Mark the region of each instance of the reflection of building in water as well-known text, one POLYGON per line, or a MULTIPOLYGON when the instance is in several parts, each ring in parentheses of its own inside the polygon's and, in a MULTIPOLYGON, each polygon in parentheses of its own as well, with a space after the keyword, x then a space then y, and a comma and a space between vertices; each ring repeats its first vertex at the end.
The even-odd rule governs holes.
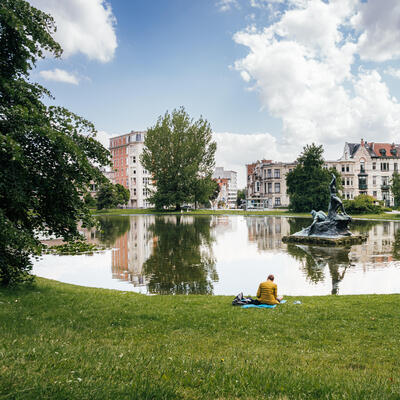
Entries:
POLYGON ((368 231, 368 239, 364 244, 352 246, 350 254, 350 259, 355 259, 364 266, 367 264, 381 263, 393 261, 393 249, 395 245, 396 234, 400 229, 400 223, 393 221, 376 222, 368 231))
POLYGON ((290 234, 290 226, 288 218, 266 216, 264 217, 247 217, 246 219, 248 230, 248 237, 250 242, 256 242, 259 250, 269 250, 286 248, 286 245, 282 243, 282 236, 290 234))
POLYGON ((129 231, 122 235, 115 241, 114 248, 112 255, 112 275, 113 279, 117 279, 129 281, 135 286, 144 286, 148 283, 142 273, 143 264, 150 256, 154 247, 154 241, 152 236, 147 227, 154 222, 154 216, 130 217, 130 227, 129 231))
POLYGON ((237 229, 237 225, 238 219, 227 215, 219 215, 215 216, 211 216, 211 223, 210 225, 214 230, 216 234, 222 234, 227 232, 236 231, 237 229))

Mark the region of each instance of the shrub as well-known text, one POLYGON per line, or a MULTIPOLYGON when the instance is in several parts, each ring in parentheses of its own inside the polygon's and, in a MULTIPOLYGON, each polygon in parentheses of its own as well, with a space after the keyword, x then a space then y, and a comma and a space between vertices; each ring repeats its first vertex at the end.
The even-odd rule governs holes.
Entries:
POLYGON ((359 195, 354 198, 354 200, 345 200, 343 201, 347 214, 379 214, 383 212, 382 202, 377 200, 373 197, 368 195, 359 195))

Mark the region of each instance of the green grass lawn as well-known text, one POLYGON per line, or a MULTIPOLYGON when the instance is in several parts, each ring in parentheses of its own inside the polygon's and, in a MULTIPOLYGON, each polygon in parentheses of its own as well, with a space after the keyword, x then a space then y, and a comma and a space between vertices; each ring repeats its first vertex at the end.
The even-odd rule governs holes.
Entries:
POLYGON ((117 291, 85 288, 38 278, 34 289, 0 290, 0 399, 282 399, 400 399, 400 295, 331 296, 295 298, 303 300, 301 305, 293 305, 294 298, 274 309, 243 309, 230 306, 232 298, 223 296, 147 296, 117 291))
MULTIPOLYGON (((247 211, 241 210, 234 210, 204 210, 188 211, 190 212, 183 211, 182 214, 187 215, 247 215, 260 216, 266 215, 275 216, 298 217, 302 217, 311 218, 310 213, 295 213, 283 210, 259 211, 251 210, 247 211)), ((127 215, 144 214, 167 215, 181 214, 181 212, 172 211, 158 212, 153 209, 111 209, 107 210, 92 210, 93 214, 98 215, 127 215)), ((391 220, 400 220, 400 214, 391 214, 383 213, 381 214, 373 214, 351 215, 353 219, 368 219, 391 220)))

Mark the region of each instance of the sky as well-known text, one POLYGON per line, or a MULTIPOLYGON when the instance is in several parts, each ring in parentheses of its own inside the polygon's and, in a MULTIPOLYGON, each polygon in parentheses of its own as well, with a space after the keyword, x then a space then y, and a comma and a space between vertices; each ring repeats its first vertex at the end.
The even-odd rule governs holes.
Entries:
POLYGON ((155 124, 159 116, 182 106, 195 120, 202 116, 210 122, 217 143, 216 164, 238 172, 238 187, 245 187, 245 165, 258 160, 291 161, 296 159, 306 144, 323 144, 325 159, 334 160, 341 156, 345 142, 358 142, 362 139, 377 142, 400 142, 400 0, 151 0, 29 0, 32 5, 52 15, 57 25, 56 39, 65 51, 60 59, 49 57, 38 62, 30 77, 47 87, 55 98, 46 102, 63 106, 94 123, 98 131, 98 139, 108 148, 108 138, 135 130, 145 130, 155 124))

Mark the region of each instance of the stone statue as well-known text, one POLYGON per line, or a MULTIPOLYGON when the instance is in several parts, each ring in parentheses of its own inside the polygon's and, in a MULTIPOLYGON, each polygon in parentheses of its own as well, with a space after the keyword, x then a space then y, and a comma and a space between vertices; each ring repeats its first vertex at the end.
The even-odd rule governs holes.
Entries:
POLYGON ((328 217, 329 219, 336 217, 338 209, 344 214, 342 215, 347 215, 344 208, 343 204, 341 200, 336 194, 336 178, 335 174, 331 173, 333 178, 330 184, 330 202, 328 210, 328 217))
POLYGON ((336 176, 332 173, 332 180, 330 184, 330 201, 328 209, 328 214, 322 211, 318 211, 312 210, 311 212, 313 219, 312 224, 308 227, 299 232, 295 233, 294 236, 333 237, 350 236, 351 234, 348 229, 348 225, 351 221, 351 217, 346 213, 342 202, 336 193, 336 176))

